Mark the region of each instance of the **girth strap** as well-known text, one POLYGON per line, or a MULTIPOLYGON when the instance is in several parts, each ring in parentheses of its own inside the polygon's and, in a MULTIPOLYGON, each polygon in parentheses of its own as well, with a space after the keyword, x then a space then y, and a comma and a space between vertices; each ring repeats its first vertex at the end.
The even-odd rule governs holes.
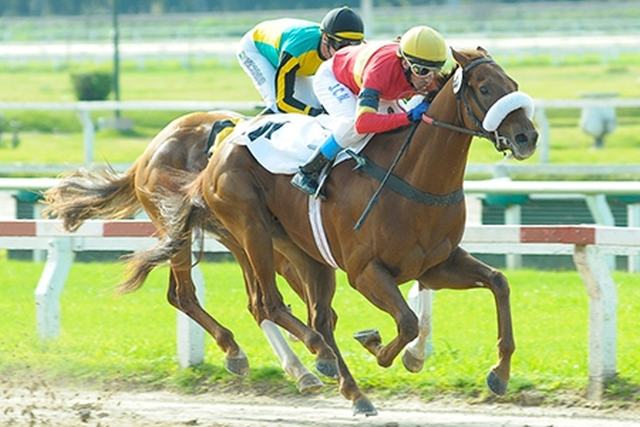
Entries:
MULTIPOLYGON (((459 203, 464 199, 464 192, 462 188, 451 193, 443 195, 438 195, 422 191, 414 187, 402 179, 391 173, 386 184, 390 189, 408 199, 425 205, 442 206, 451 205, 459 203)), ((387 171, 373 162, 364 155, 357 154, 351 150, 346 150, 346 153, 354 159, 356 163, 354 170, 360 170, 381 182, 385 176, 387 171)))

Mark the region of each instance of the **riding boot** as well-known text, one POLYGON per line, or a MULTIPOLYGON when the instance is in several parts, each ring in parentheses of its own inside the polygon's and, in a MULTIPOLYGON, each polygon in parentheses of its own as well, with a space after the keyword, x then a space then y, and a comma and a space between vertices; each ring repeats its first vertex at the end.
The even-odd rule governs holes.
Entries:
POLYGON ((318 186, 318 179, 322 170, 331 160, 326 157, 321 151, 317 151, 315 155, 307 163, 300 167, 298 171, 291 181, 292 185, 306 193, 313 195, 317 192, 318 186))
POLYGON ((292 185, 298 188, 304 192, 312 195, 316 194, 318 187, 318 179, 322 170, 326 165, 334 160, 342 148, 337 142, 333 135, 330 135, 325 142, 321 145, 319 149, 307 163, 300 167, 298 172, 291 180, 292 185))

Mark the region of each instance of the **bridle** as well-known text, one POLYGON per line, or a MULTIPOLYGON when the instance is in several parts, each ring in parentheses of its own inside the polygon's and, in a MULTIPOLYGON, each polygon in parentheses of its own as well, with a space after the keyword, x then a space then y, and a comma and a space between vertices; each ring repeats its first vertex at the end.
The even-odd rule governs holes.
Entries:
MULTIPOLYGON (((485 108, 480 101, 474 88, 468 90, 467 77, 473 69, 482 64, 496 63, 489 57, 481 57, 473 60, 453 74, 454 81, 459 125, 440 121, 423 113, 422 120, 428 124, 462 133, 491 140, 498 151, 503 152, 509 148, 507 138, 499 135, 497 128, 507 114, 519 108, 524 108, 528 115, 532 115, 533 111, 532 100, 528 96, 516 91, 504 95, 485 108), (464 107, 467 115, 474 123, 475 129, 464 126, 462 107, 464 107), (472 101, 478 110, 482 111, 483 119, 479 118, 471 106, 472 101), (459 83, 454 80, 460 78, 459 83)), ((380 184, 372 196, 353 229, 358 230, 362 225, 375 204, 385 184, 389 181, 393 191, 416 202, 431 205, 448 205, 458 203, 465 197, 462 188, 444 195, 438 195, 427 193, 415 188, 400 178, 392 175, 393 171, 412 140, 418 127, 415 123, 387 171, 382 169, 369 160, 363 155, 361 156, 347 150, 348 154, 356 161, 356 169, 361 169, 366 173, 379 180, 380 184)))
POLYGON ((498 131, 490 132, 485 130, 482 121, 471 106, 470 99, 485 116, 491 106, 485 108, 479 100, 475 90, 468 83, 468 76, 471 71, 478 66, 484 64, 496 64, 491 57, 481 57, 473 60, 463 67, 461 71, 462 82, 460 87, 456 94, 456 98, 458 115, 458 120, 461 124, 465 124, 462 115, 461 103, 468 116, 473 122, 475 129, 457 125, 451 123, 440 121, 424 113, 422 120, 429 124, 462 133, 490 140, 494 145, 498 151, 503 152, 509 148, 505 137, 499 135, 498 131))

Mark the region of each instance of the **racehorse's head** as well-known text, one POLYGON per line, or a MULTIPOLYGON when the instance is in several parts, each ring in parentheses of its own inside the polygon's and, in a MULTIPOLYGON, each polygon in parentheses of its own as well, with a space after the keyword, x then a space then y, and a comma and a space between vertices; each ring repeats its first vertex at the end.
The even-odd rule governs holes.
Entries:
POLYGON ((517 160, 522 160, 531 156, 535 151, 538 135, 531 121, 533 114, 533 102, 529 96, 519 91, 517 83, 507 75, 501 67, 495 63, 483 48, 479 47, 475 50, 457 51, 451 48, 454 59, 460 65, 454 72, 452 78, 452 88, 459 102, 459 113, 465 126, 478 131, 491 140, 499 151, 509 150, 517 160))

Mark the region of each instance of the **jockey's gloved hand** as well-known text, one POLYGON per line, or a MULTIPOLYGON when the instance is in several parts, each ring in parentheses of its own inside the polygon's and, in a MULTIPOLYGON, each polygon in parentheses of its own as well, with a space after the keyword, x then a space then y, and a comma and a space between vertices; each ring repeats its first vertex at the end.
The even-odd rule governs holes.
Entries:
POLYGON ((412 122, 417 122, 421 119, 422 115, 426 112, 429 107, 430 104, 426 101, 422 101, 417 105, 407 112, 407 118, 412 122))
POLYGON ((314 117, 325 113, 325 111, 322 107, 320 108, 311 107, 309 113, 310 116, 314 117))

